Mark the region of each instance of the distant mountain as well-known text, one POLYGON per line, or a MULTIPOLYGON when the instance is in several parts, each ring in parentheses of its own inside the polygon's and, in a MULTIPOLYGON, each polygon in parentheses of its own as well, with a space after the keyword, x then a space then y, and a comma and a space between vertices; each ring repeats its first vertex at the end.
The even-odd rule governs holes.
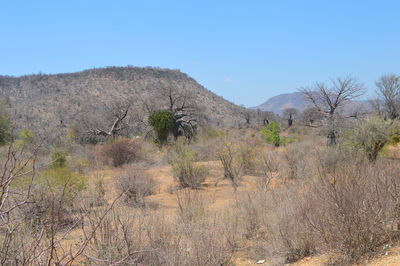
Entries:
MULTIPOLYGON (((295 108, 303 112, 311 104, 306 100, 301 92, 294 92, 290 93, 280 94, 269 99, 261 105, 251 108, 254 109, 258 109, 264 111, 269 111, 281 115, 285 109, 290 108, 295 108)), ((368 101, 354 101, 350 104, 347 104, 344 109, 346 113, 350 113, 359 110, 367 111, 372 109, 368 101)))
POLYGON ((282 114, 285 109, 290 108, 295 108, 301 111, 302 111, 307 108, 307 103, 302 94, 303 93, 297 92, 292 92, 294 93, 290 93, 280 94, 269 99, 261 105, 254 107, 254 109, 259 109, 263 111, 268 111, 273 112, 277 114, 282 114))

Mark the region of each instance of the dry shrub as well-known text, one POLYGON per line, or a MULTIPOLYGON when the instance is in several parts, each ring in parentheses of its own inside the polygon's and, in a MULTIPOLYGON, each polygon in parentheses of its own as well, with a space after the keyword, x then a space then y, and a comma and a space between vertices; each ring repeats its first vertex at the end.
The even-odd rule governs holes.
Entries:
POLYGON ((399 188, 400 182, 398 175, 400 168, 396 163, 382 161, 373 165, 353 158, 353 162, 346 163, 332 171, 319 171, 317 178, 291 192, 276 202, 280 208, 275 211, 280 215, 275 230, 280 234, 282 243, 286 243, 289 253, 288 260, 292 260, 307 256, 315 250, 330 251, 336 251, 343 255, 340 263, 348 263, 356 261, 366 254, 376 251, 379 247, 393 239, 396 235, 392 229, 398 225, 398 203, 400 199, 399 188))
POLYGON ((201 220, 206 214, 206 208, 205 204, 204 199, 199 193, 195 191, 185 190, 181 190, 176 193, 179 208, 178 211, 178 217, 180 222, 188 224, 189 223, 201 220))
POLYGON ((176 221, 168 221, 164 218, 158 216, 154 216, 147 222, 150 245, 152 248, 157 250, 158 258, 153 258, 152 265, 228 265, 232 258, 235 240, 236 222, 221 214, 212 214, 207 208, 206 201, 195 191, 188 191, 180 191, 178 196, 180 207, 177 213, 176 221))
POLYGON ((215 129, 211 128, 202 128, 200 135, 196 137, 196 141, 192 142, 190 146, 192 150, 196 152, 196 156, 197 160, 202 161, 207 161, 218 160, 218 156, 219 150, 221 146, 221 143, 226 135, 226 133, 220 130, 215 129))
POLYGON ((105 196, 106 194, 106 190, 104 184, 104 178, 101 174, 95 173, 90 179, 90 181, 87 187, 86 193, 82 193, 82 196, 81 194, 82 199, 88 206, 93 207, 104 206, 102 205, 106 204, 106 200, 105 196))
POLYGON ((142 158, 141 152, 142 144, 140 140, 132 139, 121 139, 123 138, 116 140, 113 142, 102 146, 99 152, 99 156, 101 161, 104 165, 110 165, 108 166, 118 167, 128 163, 135 162, 141 160, 142 158))
POLYGON ((118 177, 118 181, 117 185, 119 190, 124 193, 124 198, 126 203, 138 207, 145 207, 145 197, 153 194, 155 189, 156 183, 154 179, 144 174, 143 170, 138 167, 131 166, 124 169, 122 174, 118 177))
POLYGON ((89 217, 89 227, 93 230, 96 225, 98 227, 93 237, 84 253, 84 256, 90 264, 97 265, 128 265, 146 263, 152 256, 151 252, 156 252, 151 249, 146 241, 145 229, 143 223, 143 218, 141 214, 133 214, 127 215, 127 213, 120 209, 115 209, 104 218, 101 217, 101 213, 96 211, 89 217))
POLYGON ((240 180, 242 177, 244 172, 242 159, 240 155, 240 146, 236 145, 232 143, 224 143, 224 148, 220 151, 219 158, 222 164, 224 172, 224 179, 229 179, 231 182, 231 184, 235 191, 239 185, 240 180))
POLYGON ((175 149, 168 154, 168 162, 172 165, 173 169, 173 173, 175 178, 179 183, 180 188, 187 188, 187 187, 195 189, 199 188, 204 181, 207 174, 207 169, 203 166, 196 163, 196 156, 195 152, 190 149, 186 146, 182 144, 178 143, 175 147, 175 149))
POLYGON ((257 182, 258 188, 264 191, 267 191, 269 185, 272 179, 273 178, 277 176, 278 172, 280 169, 279 157, 278 153, 273 151, 268 150, 258 154, 256 161, 257 167, 257 182))
POLYGON ((218 160, 218 154, 221 146, 222 138, 223 137, 212 137, 208 138, 204 137, 200 137, 194 142, 190 145, 191 149, 196 152, 196 156, 197 160, 202 161, 211 161, 218 160))
POLYGON ((315 169, 315 160, 316 156, 313 152, 316 150, 317 144, 313 141, 303 141, 289 144, 286 148, 283 154, 283 158, 285 162, 283 165, 283 169, 286 177, 290 179, 305 178, 312 176, 313 171, 311 170, 315 169))

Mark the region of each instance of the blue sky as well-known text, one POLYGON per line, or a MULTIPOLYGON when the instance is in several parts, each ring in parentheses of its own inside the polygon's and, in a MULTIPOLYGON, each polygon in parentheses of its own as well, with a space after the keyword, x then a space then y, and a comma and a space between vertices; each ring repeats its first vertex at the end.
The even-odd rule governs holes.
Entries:
POLYGON ((21 75, 41 72, 48 73, 72 72, 95 67, 136 65, 179 69, 193 77, 204 86, 231 101, 248 106, 254 106, 277 94, 295 91, 299 87, 306 86, 318 81, 326 81, 330 78, 350 74, 355 76, 369 88, 371 96, 374 89, 374 81, 384 73, 400 73, 400 1, 336 0, 303 1, 273 0, 185 1, 151 0, 133 1, 70 0, 60 1, 37 1, 0 0, 0 75, 21 75))

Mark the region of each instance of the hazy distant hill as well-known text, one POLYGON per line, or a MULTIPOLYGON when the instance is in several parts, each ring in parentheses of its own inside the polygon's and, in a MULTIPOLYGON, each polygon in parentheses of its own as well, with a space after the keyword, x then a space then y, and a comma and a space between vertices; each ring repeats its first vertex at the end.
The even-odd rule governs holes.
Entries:
MULTIPOLYGON (((292 93, 288 93, 282 94, 272 97, 262 104, 252 108, 255 109, 260 109, 260 110, 273 112, 277 114, 282 114, 283 110, 290 108, 295 108, 301 111, 303 111, 310 105, 300 92, 294 92, 292 93)), ((351 112, 360 109, 368 111, 371 107, 367 101, 355 101, 345 107, 345 112, 351 112)))
POLYGON ((262 104, 253 108, 257 109, 261 109, 260 110, 273 112, 278 114, 282 114, 283 110, 287 109, 288 108, 295 108, 300 110, 304 110, 306 107, 307 103, 304 98, 301 92, 295 92, 291 93, 280 94, 276 96, 272 97, 262 104))
POLYGON ((20 77, 0 76, 0 96, 7 99, 11 104, 11 111, 21 127, 32 127, 37 129, 50 130, 61 127, 65 128, 80 122, 79 118, 82 113, 92 116, 99 115, 105 104, 128 98, 134 101, 134 112, 139 112, 142 107, 144 99, 153 99, 157 106, 161 108, 166 104, 165 91, 171 88, 178 88, 190 92, 193 98, 202 108, 205 115, 211 123, 217 123, 222 126, 230 126, 240 123, 240 113, 243 109, 206 89, 187 75, 177 70, 155 68, 123 67, 106 67, 108 68, 93 69, 75 73, 47 75, 43 74, 22 76, 20 77))

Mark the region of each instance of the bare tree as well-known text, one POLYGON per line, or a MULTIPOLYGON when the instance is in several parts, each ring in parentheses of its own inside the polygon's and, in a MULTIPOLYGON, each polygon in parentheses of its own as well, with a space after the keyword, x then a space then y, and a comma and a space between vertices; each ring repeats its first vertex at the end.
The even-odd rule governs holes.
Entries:
POLYGON ((313 127, 318 127, 323 125, 322 121, 324 117, 316 108, 312 107, 310 108, 305 109, 301 115, 301 120, 306 126, 313 127))
POLYGON ((272 112, 267 111, 263 111, 259 109, 257 109, 256 115, 259 121, 261 121, 261 124, 264 126, 268 125, 270 121, 274 121, 276 119, 276 115, 272 112))
POLYGON ((246 125, 250 125, 251 124, 251 120, 254 118, 255 114, 255 112, 254 111, 250 109, 247 109, 242 112, 244 113, 242 113, 244 118, 246 122, 246 125))
POLYGON ((183 135, 189 140, 195 135, 197 129, 198 123, 198 118, 197 113, 199 109, 198 107, 192 99, 193 99, 192 95, 186 91, 180 92, 176 89, 170 88, 168 93, 169 109, 173 115, 174 121, 172 133, 176 140, 178 136, 183 135))
POLYGON ((379 113, 384 112, 386 117, 392 120, 400 118, 400 77, 393 74, 389 74, 381 77, 376 83, 378 98, 375 103, 375 107, 379 113))
POLYGON ((127 102, 125 103, 114 103, 107 107, 109 114, 113 120, 109 122, 104 121, 103 120, 101 124, 97 123, 95 125, 89 126, 88 134, 96 136, 101 136, 106 138, 109 137, 113 137, 117 135, 124 129, 128 126, 124 121, 127 117, 129 111, 131 107, 131 103, 127 102), (109 126, 108 128, 104 127, 108 124, 109 126))
POLYGON ((300 111, 298 109, 294 108, 288 108, 284 110, 283 114, 285 118, 288 122, 288 127, 291 127, 293 124, 294 119, 298 117, 300 113, 300 111))
POLYGON ((331 79, 331 87, 323 83, 317 83, 313 88, 304 88, 300 90, 308 101, 324 116, 328 124, 328 145, 335 145, 337 142, 337 118, 340 114, 341 108, 352 100, 364 94, 366 91, 362 83, 358 83, 356 79, 350 76, 342 78, 331 79))

